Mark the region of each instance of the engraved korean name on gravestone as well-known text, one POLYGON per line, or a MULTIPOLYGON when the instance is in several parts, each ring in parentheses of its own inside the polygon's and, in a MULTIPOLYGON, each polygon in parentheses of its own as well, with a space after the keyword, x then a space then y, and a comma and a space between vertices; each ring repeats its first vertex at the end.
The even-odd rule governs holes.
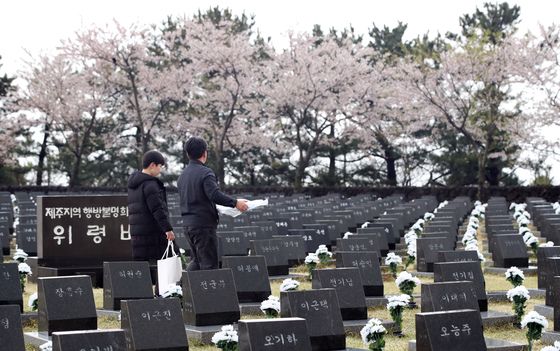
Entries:
POLYGON ((438 351, 442 350, 451 351, 483 351, 487 350, 486 344, 484 339, 481 316, 479 311, 466 309, 450 311, 417 313, 415 318, 416 324, 416 351, 438 351))
POLYGON ((121 329, 107 329, 105 330, 96 330, 86 331, 82 330, 78 331, 62 332, 55 332, 52 336, 52 351, 68 351, 72 350, 83 351, 127 351, 124 331, 121 329))
POLYGON ((288 259, 288 263, 291 267, 303 263, 306 256, 306 247, 305 242, 302 236, 298 235, 289 235, 287 236, 276 236, 272 238, 279 239, 282 250, 282 254, 288 259))
POLYGON ((130 234, 128 220, 127 195, 97 195, 93 196, 37 196, 38 206, 38 255, 41 265, 56 267, 87 265, 93 265, 101 267, 104 261, 123 261, 130 260, 131 254, 130 234))
POLYGON ((422 298, 421 309, 422 312, 433 312, 454 310, 467 309, 471 309, 478 310, 479 308, 473 283, 469 281, 460 281, 458 282, 425 283, 421 285, 421 300, 422 298))
POLYGON ((19 278, 18 265, 17 263, 5 263, 0 265, 0 305, 20 305, 20 311, 23 312, 23 308, 22 291, 20 282, 19 278))
POLYGON ((267 299, 271 292, 269 277, 264 256, 243 256, 245 257, 224 256, 222 259, 222 268, 229 268, 232 270, 238 298, 239 302, 261 302, 267 299))
POLYGON ((336 246, 337 250, 344 251, 372 251, 377 253, 378 257, 381 257, 380 247, 375 242, 374 238, 369 239, 367 238, 355 238, 353 235, 346 239, 337 239, 337 242, 336 246))
POLYGON ((25 351, 25 347, 23 333, 21 317, 20 311, 20 307, 16 305, 0 305, 0 350, 11 351, 25 351))
POLYGON ((235 226, 233 231, 239 231, 243 232, 245 237, 249 240, 253 240, 266 239, 268 235, 264 235, 262 232, 261 228, 257 226, 235 226))
POLYGON ((349 267, 355 267, 359 269, 362 280, 365 296, 384 296, 384 288, 380 265, 379 258, 376 252, 366 251, 356 252, 338 251, 335 253, 336 257, 336 268, 349 267))
POLYGON ((480 311, 485 313, 488 309, 488 304, 484 278, 481 267, 480 262, 447 262, 443 263, 434 263, 434 282, 463 281, 473 281, 475 293, 477 297, 480 311))
POLYGON ((546 289, 547 283, 546 266, 545 268, 546 263, 546 259, 552 257, 560 257, 560 246, 547 247, 539 246, 537 253, 537 263, 538 285, 538 289, 546 289))
POLYGON ((217 231, 218 241, 218 248, 219 256, 242 256, 247 255, 249 249, 250 243, 250 239, 241 231, 217 231))
POLYGON ((25 251, 28 255, 33 256, 37 256, 37 229, 36 224, 22 224, 17 227, 16 233, 17 233, 16 237, 16 241, 19 248, 25 251))
POLYGON ((416 238, 417 250, 417 271, 422 272, 434 272, 434 263, 436 260, 437 252, 452 249, 447 243, 443 237, 422 237, 417 239, 416 238))
POLYGON ((289 270, 288 257, 285 256, 281 239, 275 238, 277 239, 257 240, 252 240, 250 243, 250 255, 260 255, 265 257, 268 273, 270 276, 285 275, 289 275, 289 270))
MULTIPOLYGON (((153 298, 153 291, 149 263, 146 261, 141 262, 137 261, 132 261, 128 262, 104 262, 103 269, 103 278, 104 282, 103 293, 103 308, 110 310, 120 310, 120 301, 127 299, 146 299, 153 298)), ((160 287, 164 289, 167 287, 160 287)))
POLYGON ((365 296, 361 279, 359 268, 337 268, 335 269, 317 269, 312 271, 312 289, 333 288, 336 290, 343 320, 359 320, 367 318, 367 310, 365 296))
POLYGON ((288 234, 289 218, 287 217, 276 217, 272 219, 275 223, 277 227, 278 236, 279 235, 286 235, 288 234))
POLYGON ((275 222, 271 221, 256 221, 252 223, 254 226, 258 226, 261 230, 262 234, 262 238, 265 239, 272 238, 272 236, 277 235, 278 235, 278 229, 275 222))
POLYGON ((311 344, 313 350, 340 350, 346 348, 346 337, 336 291, 333 289, 317 289, 313 290, 280 292, 281 310, 281 317, 297 317, 305 319, 311 344))
POLYGON ((185 323, 191 325, 197 326, 218 325, 230 324, 238 321, 240 317, 239 301, 237 297, 236 287, 231 269, 218 269, 214 270, 188 271, 183 272, 183 312, 185 323))
POLYGON ((249 320, 240 320, 238 328, 239 342, 239 351, 269 350, 272 351, 312 351, 309 335, 308 334, 305 320, 301 318, 280 318, 278 319, 271 319, 265 320, 261 319, 249 320))
POLYGON ((38 316, 38 331, 50 335, 54 332, 59 331, 86 330, 97 329, 97 318, 90 276, 72 276, 70 277, 54 277, 38 278, 38 299, 39 303, 38 316))
POLYGON ((478 255, 476 251, 439 251, 437 254, 436 262, 478 262, 479 260, 478 255))
POLYGON ((521 267, 528 267, 528 256, 527 249, 522 236, 518 234, 512 235, 497 235, 493 238, 495 246, 493 253, 493 260, 496 267, 508 268, 512 266, 521 267))
POLYGON ((124 331, 128 351, 140 351, 144 350, 149 351, 155 350, 176 351, 188 351, 188 342, 183 320, 181 314, 181 304, 179 298, 171 298, 169 299, 129 300, 122 300, 121 327, 124 331))
POLYGON ((367 236, 371 236, 376 238, 377 246, 378 244, 382 257, 388 256, 389 249, 389 245, 387 239, 387 235, 382 228, 357 228, 357 235, 361 235, 359 237, 367 236))
POLYGON ((331 244, 328 232, 327 226, 323 224, 304 224, 304 229, 294 230, 289 230, 290 235, 300 235, 304 237, 307 252, 314 252, 321 245, 330 245, 331 244))

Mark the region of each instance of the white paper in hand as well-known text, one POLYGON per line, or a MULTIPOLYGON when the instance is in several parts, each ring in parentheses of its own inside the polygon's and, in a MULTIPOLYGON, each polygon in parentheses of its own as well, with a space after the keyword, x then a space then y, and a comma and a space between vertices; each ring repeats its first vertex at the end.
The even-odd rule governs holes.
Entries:
MULTIPOLYGON (((240 211, 236 208, 232 208, 219 205, 216 205, 217 208, 220 213, 220 214, 227 215, 232 217, 236 217, 242 213, 241 211, 240 211)), ((248 211, 261 207, 266 206, 268 206, 268 199, 263 199, 265 200, 259 200, 247 201, 248 209, 248 211)))

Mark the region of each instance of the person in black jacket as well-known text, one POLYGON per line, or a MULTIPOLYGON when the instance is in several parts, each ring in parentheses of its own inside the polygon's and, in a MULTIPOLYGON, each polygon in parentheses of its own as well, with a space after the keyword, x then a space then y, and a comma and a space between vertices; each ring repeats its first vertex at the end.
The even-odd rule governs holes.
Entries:
POLYGON ((179 192, 181 212, 192 254, 192 259, 187 268, 189 271, 200 270, 217 269, 219 263, 218 259, 216 230, 219 220, 216 204, 239 209, 242 213, 248 209, 246 200, 233 198, 221 192, 218 186, 214 172, 205 165, 208 156, 207 145, 203 139, 198 137, 191 137, 187 142, 185 147, 189 162, 178 179, 177 185, 179 192))
POLYGON ((162 182, 157 178, 165 164, 165 160, 162 154, 156 151, 149 151, 143 155, 143 170, 133 172, 128 181, 128 201, 129 221, 132 246, 133 259, 146 261, 161 259, 169 240, 174 240, 175 236, 169 220, 166 191, 162 182))

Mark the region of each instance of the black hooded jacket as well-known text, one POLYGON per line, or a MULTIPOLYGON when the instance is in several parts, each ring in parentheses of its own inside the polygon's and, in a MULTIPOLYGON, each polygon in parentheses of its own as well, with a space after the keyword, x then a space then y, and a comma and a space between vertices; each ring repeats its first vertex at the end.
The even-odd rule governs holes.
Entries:
POLYGON ((136 170, 130 177, 128 181, 128 207, 133 256, 134 260, 141 260, 160 259, 162 256, 167 246, 167 240, 165 232, 173 230, 169 220, 166 191, 162 182, 157 178, 136 170))

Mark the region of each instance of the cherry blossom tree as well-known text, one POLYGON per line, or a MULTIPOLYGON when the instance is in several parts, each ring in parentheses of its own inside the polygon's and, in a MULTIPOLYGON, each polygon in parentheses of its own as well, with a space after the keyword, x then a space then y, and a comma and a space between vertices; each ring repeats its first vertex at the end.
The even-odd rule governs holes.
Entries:
POLYGON ((355 132, 356 127, 349 120, 357 110, 368 92, 369 86, 364 78, 368 76, 370 68, 365 61, 369 50, 348 40, 338 43, 331 38, 319 38, 306 34, 291 35, 289 48, 277 56, 273 65, 268 66, 266 73, 267 77, 262 91, 265 98, 264 109, 273 121, 279 141, 285 149, 294 153, 293 159, 296 159, 294 185, 298 190, 302 187, 307 170, 316 154, 318 147, 331 141, 327 138, 332 126, 338 131, 338 137, 342 137, 346 134, 355 132))

